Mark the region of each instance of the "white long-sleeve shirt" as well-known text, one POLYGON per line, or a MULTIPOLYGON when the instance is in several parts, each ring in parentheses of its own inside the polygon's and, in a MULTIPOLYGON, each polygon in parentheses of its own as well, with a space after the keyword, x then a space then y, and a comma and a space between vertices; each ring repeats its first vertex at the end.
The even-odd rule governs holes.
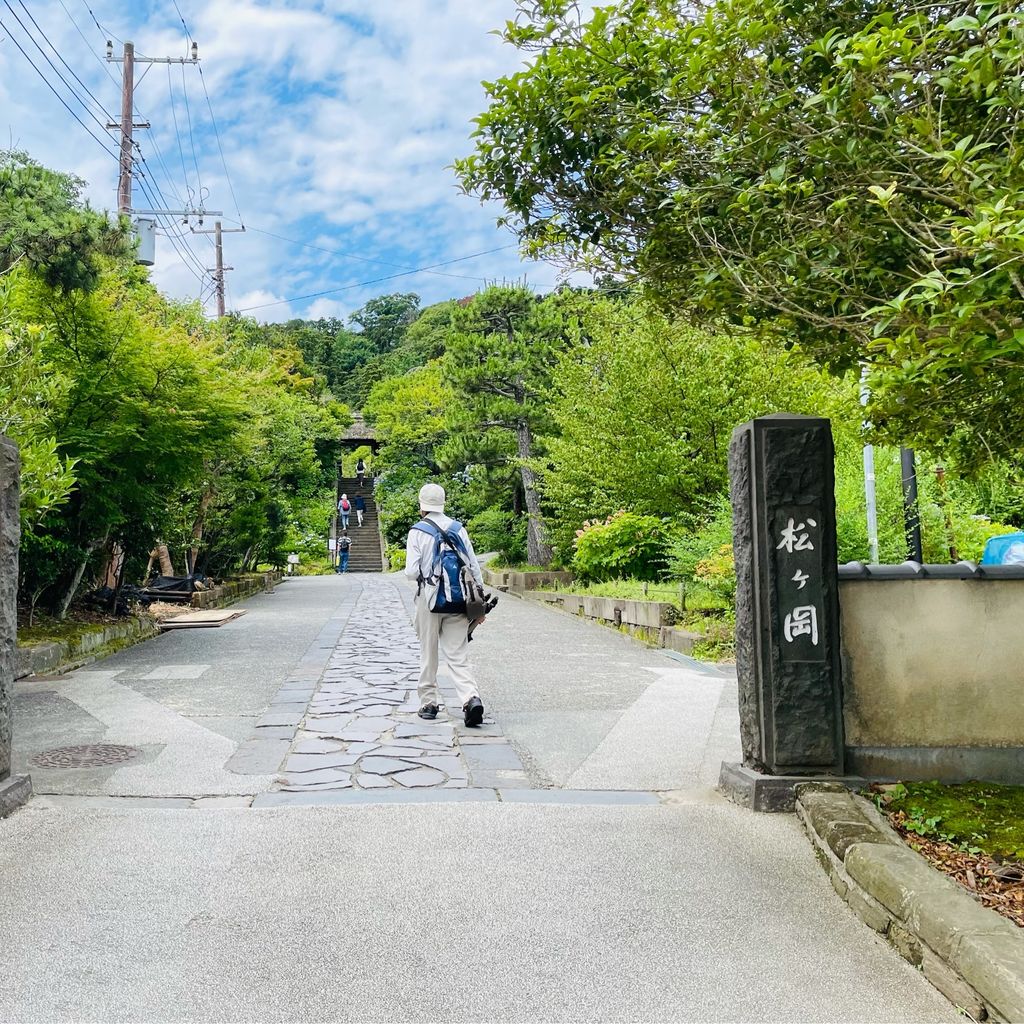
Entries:
MULTIPOLYGON (((420 577, 428 578, 431 573, 435 541, 434 536, 421 530, 411 529, 407 539, 407 545, 405 575, 414 580, 420 577)), ((471 541, 466 530, 463 526, 458 533, 469 557, 469 566, 474 578, 479 585, 483 586, 482 572, 471 541)), ((446 531, 454 521, 443 513, 431 512, 424 517, 446 531)))

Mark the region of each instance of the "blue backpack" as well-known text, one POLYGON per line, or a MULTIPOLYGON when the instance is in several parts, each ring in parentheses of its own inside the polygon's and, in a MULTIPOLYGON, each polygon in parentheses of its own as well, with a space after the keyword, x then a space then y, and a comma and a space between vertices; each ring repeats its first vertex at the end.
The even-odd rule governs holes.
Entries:
POLYGON ((431 564, 431 573, 429 577, 418 576, 418 594, 425 584, 438 587, 430 611, 437 613, 465 613, 466 601, 461 579, 461 571, 464 564, 468 563, 468 555, 458 534, 462 528, 461 523, 453 521, 447 532, 431 520, 421 520, 412 528, 433 537, 435 542, 431 564))

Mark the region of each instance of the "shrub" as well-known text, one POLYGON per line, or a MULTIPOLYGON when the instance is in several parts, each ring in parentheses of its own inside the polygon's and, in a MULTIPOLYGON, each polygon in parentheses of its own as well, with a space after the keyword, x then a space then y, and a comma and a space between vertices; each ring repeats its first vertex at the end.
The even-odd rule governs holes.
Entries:
POLYGON ((396 544, 392 545, 388 545, 386 553, 389 566, 391 571, 396 572, 404 570, 406 566, 406 550, 405 546, 396 544))
POLYGON ((497 508, 489 508, 471 518, 466 525, 475 549, 478 553, 497 552, 503 564, 515 564, 525 561, 527 554, 527 521, 525 516, 517 516, 513 513, 497 508))
POLYGON ((705 513, 691 522, 688 528, 674 537, 670 546, 668 567, 671 578, 686 580, 697 578, 698 567, 704 562, 722 557, 722 549, 728 545, 731 561, 732 527, 732 517, 731 506, 727 497, 722 495, 708 502, 705 513))
POLYGON ((732 544, 722 544, 714 554, 698 562, 692 577, 714 595, 721 598, 730 604, 734 604, 736 592, 736 577, 732 544))
POLYGON ((600 581, 614 579, 636 578, 642 580, 656 580, 663 575, 667 563, 668 533, 665 521, 656 517, 620 511, 603 520, 588 521, 577 533, 572 567, 581 579, 600 581))

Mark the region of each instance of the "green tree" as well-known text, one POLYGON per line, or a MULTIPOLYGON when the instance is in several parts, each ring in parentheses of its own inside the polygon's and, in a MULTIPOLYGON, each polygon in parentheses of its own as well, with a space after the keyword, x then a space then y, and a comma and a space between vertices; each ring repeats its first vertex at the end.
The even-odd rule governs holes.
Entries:
POLYGON ((506 218, 532 252, 582 265, 634 274, 651 284, 663 300, 731 318, 776 321, 818 359, 843 367, 864 360, 872 366, 872 421, 879 433, 939 446, 962 427, 965 446, 1014 455, 1022 450, 1020 420, 1024 386, 1024 14, 1012 2, 929 4, 921 0, 807 3, 788 0, 726 0, 704 8, 670 0, 627 0, 595 9, 585 21, 571 0, 519 3, 519 19, 505 27, 504 38, 530 55, 528 68, 487 85, 492 102, 478 122, 476 153, 456 165, 465 189, 506 204, 506 218))
POLYGON ((11 309, 12 277, 0 275, 0 434, 10 437, 18 444, 21 463, 21 526, 23 538, 32 535, 50 513, 65 504, 74 486, 74 461, 60 454, 47 409, 61 401, 67 389, 68 381, 54 372, 46 363, 42 353, 48 336, 42 326, 20 322, 11 309))
POLYGON ((105 216, 92 210, 80 197, 85 183, 76 177, 47 169, 19 151, 0 151, 0 274, 21 262, 40 273, 50 286, 64 290, 94 288, 99 280, 102 255, 127 255, 132 249, 126 221, 112 222, 105 216))
MULTIPOLYGON (((12 304, 19 319, 43 328, 41 358, 62 386, 46 397, 45 428, 55 440, 60 457, 74 466, 76 486, 58 515, 47 517, 47 534, 58 543, 60 566, 46 599, 54 612, 63 617, 91 562, 100 557, 112 541, 134 549, 162 533, 170 494, 200 473, 205 458, 231 434, 244 410, 235 380, 225 371, 214 339, 191 329, 146 281, 144 271, 124 261, 103 272, 97 288, 91 292, 56 290, 28 271, 15 271, 12 304)), ((52 565, 42 567, 29 560, 23 566, 27 586, 31 591, 33 573, 52 575, 52 565)))
POLYGON ((551 428, 546 401, 551 373, 561 350, 568 344, 565 315, 556 297, 543 299, 522 286, 493 286, 475 296, 469 304, 454 313, 443 365, 444 377, 454 393, 448 417, 453 439, 473 462, 473 452, 489 454, 511 450, 505 458, 517 467, 528 519, 528 559, 533 564, 547 564, 552 559, 541 509, 536 465, 537 435, 551 428))
POLYGON ((378 353, 389 352, 396 348, 419 313, 419 296, 412 293, 396 293, 372 298, 360 309, 351 315, 350 320, 361 328, 361 334, 378 353))
POLYGON ((860 431, 856 386, 827 375, 800 355, 745 331, 711 333, 668 318, 646 302, 626 304, 593 296, 580 306, 581 329, 586 341, 564 351, 554 371, 549 410, 556 430, 546 439, 549 467, 543 482, 544 495, 556 523, 560 550, 567 557, 575 532, 586 519, 608 516, 622 509, 648 516, 670 516, 690 521, 701 516, 710 501, 727 490, 727 449, 734 426, 755 416, 782 411, 833 415, 838 430, 856 436, 860 431))

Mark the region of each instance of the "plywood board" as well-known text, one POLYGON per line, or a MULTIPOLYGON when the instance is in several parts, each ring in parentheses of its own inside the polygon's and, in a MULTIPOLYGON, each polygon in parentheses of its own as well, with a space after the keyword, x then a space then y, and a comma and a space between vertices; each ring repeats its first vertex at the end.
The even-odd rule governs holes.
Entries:
POLYGON ((245 613, 245 609, 212 609, 192 612, 170 618, 160 623, 161 630, 185 628, 213 628, 221 626, 237 618, 245 613))

